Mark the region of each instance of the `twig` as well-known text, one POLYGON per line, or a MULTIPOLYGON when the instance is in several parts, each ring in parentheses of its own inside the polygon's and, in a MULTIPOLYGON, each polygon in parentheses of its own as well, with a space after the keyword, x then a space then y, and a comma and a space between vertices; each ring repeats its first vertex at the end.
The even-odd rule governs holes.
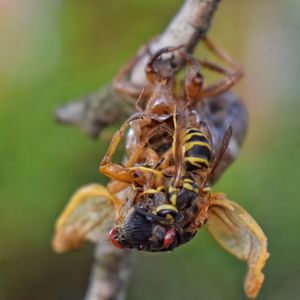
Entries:
MULTIPOLYGON (((69 103, 56 111, 56 119, 62 123, 78 127, 86 134, 91 137, 97 137, 103 128, 115 122, 120 122, 133 112, 131 106, 120 96, 113 91, 111 84, 97 92, 76 101, 69 103)), ((155 40, 150 43, 149 47, 152 53, 161 48, 168 46, 177 46, 183 44, 187 46, 188 51, 192 52, 197 43, 205 36, 210 26, 211 20, 220 0, 186 0, 184 4, 180 10, 163 33, 155 40)), ((130 256, 127 251, 123 252, 105 244, 101 244, 96 247, 95 256, 95 261, 90 280, 90 284, 86 295, 85 300, 120 300, 125 298, 126 284, 128 280, 130 271, 130 256)), ((146 53, 132 69, 131 76, 132 83, 142 86, 147 85, 144 70, 145 63, 149 57, 146 53)))
POLYGON ((120 300, 124 299, 131 273, 132 259, 134 258, 130 255, 129 250, 121 250, 116 248, 111 244, 106 243, 95 248, 95 260, 90 279, 89 288, 85 297, 84 300, 120 300))
POLYGON ((85 96, 79 99, 66 104, 56 110, 55 115, 56 120, 61 123, 77 127, 85 134, 92 138, 96 138, 104 128, 111 124, 124 121, 133 111, 133 107, 119 95, 114 91, 112 85, 110 84, 94 93, 85 96))

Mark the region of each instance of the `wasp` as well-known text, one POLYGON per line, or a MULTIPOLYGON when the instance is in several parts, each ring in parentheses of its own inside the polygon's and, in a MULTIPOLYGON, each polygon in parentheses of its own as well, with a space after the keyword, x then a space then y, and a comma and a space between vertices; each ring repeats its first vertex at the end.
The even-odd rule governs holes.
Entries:
MULTIPOLYGON (((144 97, 139 97, 136 103, 137 113, 131 116, 114 135, 108 150, 100 165, 100 172, 112 179, 106 188, 96 184, 84 187, 75 193, 57 223, 54 247, 58 252, 78 247, 86 239, 99 241, 101 233, 110 231, 109 236, 114 245, 119 248, 134 248, 139 250, 152 252, 169 251, 191 240, 206 223, 208 230, 221 245, 231 253, 239 258, 248 262, 249 269, 245 282, 246 294, 251 298, 256 297, 264 278, 262 269, 268 256, 266 237, 257 223, 245 210, 222 193, 212 193, 211 186, 235 157, 246 131, 246 115, 243 105, 229 90, 242 76, 243 72, 239 64, 228 54, 208 39, 204 39, 206 46, 224 61, 234 67, 233 70, 205 60, 199 60, 189 55, 180 47, 162 49, 151 56, 145 70, 150 85, 145 91, 146 103, 140 104, 144 97), (179 68, 172 63, 172 56, 169 61, 163 60, 162 55, 177 52, 183 57, 187 65, 191 66, 178 92, 176 88, 176 74, 179 68), (111 158, 127 131, 126 147, 128 159, 122 164, 114 163, 111 158), (202 67, 225 76, 222 80, 206 85, 201 71, 202 67)), ((116 89, 125 94, 132 96, 141 95, 141 89, 132 85, 124 79, 128 74, 130 63, 117 76, 115 82, 116 89)))

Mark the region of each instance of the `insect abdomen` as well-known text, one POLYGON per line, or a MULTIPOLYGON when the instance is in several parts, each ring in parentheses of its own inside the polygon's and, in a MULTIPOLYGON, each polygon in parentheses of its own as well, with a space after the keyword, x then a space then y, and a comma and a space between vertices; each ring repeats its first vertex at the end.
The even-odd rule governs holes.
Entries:
POLYGON ((186 168, 186 171, 194 171, 199 169, 201 170, 209 168, 211 157, 211 148, 209 140, 205 134, 198 129, 194 128, 188 128, 185 134, 184 142, 185 148, 185 152, 184 156, 186 168))

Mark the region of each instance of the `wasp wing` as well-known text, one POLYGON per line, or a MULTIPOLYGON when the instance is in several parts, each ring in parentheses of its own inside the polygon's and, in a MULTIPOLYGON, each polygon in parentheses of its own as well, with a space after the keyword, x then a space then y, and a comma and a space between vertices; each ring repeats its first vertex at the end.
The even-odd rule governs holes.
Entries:
POLYGON ((211 207, 209 208, 208 229, 211 235, 228 251, 239 259, 247 261, 248 265, 248 273, 245 280, 245 292, 249 298, 255 298, 260 290, 264 277, 262 270, 269 255, 267 248, 267 239, 263 231, 253 218, 240 206, 233 202, 228 200, 224 194, 213 194, 212 197, 211 207))
POLYGON ((232 127, 229 125, 228 125, 225 130, 221 143, 213 161, 211 166, 208 171, 202 183, 203 188, 204 187, 206 183, 206 182, 210 180, 210 178, 214 176, 214 172, 222 160, 230 142, 232 134, 232 127))
POLYGON ((56 223, 55 233, 53 238, 52 245, 54 250, 59 253, 78 248, 87 240, 94 242, 99 242, 100 240, 107 239, 108 232, 111 227, 114 220, 114 204, 116 200, 113 195, 108 192, 104 187, 98 184, 90 184, 77 190, 58 219, 56 223))

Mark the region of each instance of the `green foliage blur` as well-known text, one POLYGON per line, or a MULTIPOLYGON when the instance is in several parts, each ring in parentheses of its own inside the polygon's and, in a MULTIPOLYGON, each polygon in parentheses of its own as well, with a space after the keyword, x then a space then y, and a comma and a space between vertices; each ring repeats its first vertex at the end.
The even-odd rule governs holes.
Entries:
MULTIPOLYGON (((98 89, 110 80, 121 66, 133 55, 138 47, 163 30, 183 2, 178 0, 152 1, 124 0, 108 1, 53 0, 49 1, 25 0, 0 1, 0 238, 0 300, 73 300, 82 299, 87 285, 92 258, 92 247, 87 245, 83 250, 62 255, 54 254, 50 246, 55 220, 73 191, 81 185, 91 182, 106 182, 105 178, 98 174, 98 165, 110 140, 104 135, 97 141, 92 141, 75 129, 61 126, 54 121, 53 111, 68 100, 98 89)), ((299 231, 300 227, 299 166, 300 128, 299 81, 300 67, 299 52, 300 8, 299 1, 254 0, 250 1, 227 0, 222 2, 214 19, 211 35, 244 64, 247 75, 237 89, 249 108, 250 122, 249 133, 239 159, 226 173, 214 189, 226 193, 250 212, 268 235, 271 255, 265 270, 266 280, 258 299, 300 299, 300 246, 299 231)), ((245 299, 242 286, 247 266, 222 250, 203 229, 193 241, 171 253, 163 254, 138 254, 136 269, 129 287, 128 300, 145 299, 202 299, 206 300, 245 299)))

